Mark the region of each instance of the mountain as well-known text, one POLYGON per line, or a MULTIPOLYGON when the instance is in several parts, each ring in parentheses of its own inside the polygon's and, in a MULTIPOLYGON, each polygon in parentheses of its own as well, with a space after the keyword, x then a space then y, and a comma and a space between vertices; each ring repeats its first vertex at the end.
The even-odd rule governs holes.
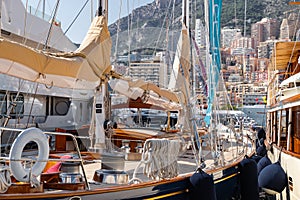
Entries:
MULTIPOLYGON (((118 55, 126 55, 130 51, 139 51, 142 49, 147 48, 147 52, 150 54, 159 49, 171 48, 175 48, 173 43, 178 37, 181 26, 181 0, 156 0, 152 2, 136 9, 129 15, 110 25, 109 28, 113 42, 113 55, 114 55, 116 47, 118 50, 118 55), (130 28, 128 32, 128 24, 130 24, 130 28), (119 32, 118 29, 118 23, 119 25, 119 32), (132 38, 129 41, 128 38, 132 38)), ((266 17, 277 19, 280 23, 285 16, 286 11, 294 9, 293 7, 288 4, 289 0, 247 0, 247 12, 246 16, 247 20, 247 34, 250 35, 250 24, 255 23, 266 17)), ((232 0, 223 0, 221 23, 222 27, 235 27, 235 18, 237 22, 236 26, 243 31, 244 27, 245 0, 235 0, 236 6, 232 0)), ((203 0, 198 0, 192 2, 192 15, 204 20, 204 7, 203 0)))

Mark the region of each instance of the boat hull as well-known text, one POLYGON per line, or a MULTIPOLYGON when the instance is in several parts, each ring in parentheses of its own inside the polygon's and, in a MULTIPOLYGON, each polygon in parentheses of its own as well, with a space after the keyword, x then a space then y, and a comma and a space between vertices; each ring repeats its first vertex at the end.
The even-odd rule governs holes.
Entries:
MULTIPOLYGON (((193 173, 178 177, 169 180, 165 180, 158 182, 143 183, 139 184, 118 186, 112 186, 104 188, 102 185, 91 184, 91 190, 69 191, 54 192, 44 193, 16 194, 4 194, 0 195, 1 200, 2 199, 73 199, 99 200, 126 199, 172 199, 176 200, 185 199, 190 199, 190 191, 191 187, 190 178, 193 173)), ((221 171, 222 176, 214 179, 214 186, 216 191, 216 195, 217 199, 230 199, 234 196, 239 196, 239 174, 237 164, 224 169, 221 171)), ((218 173, 216 171, 211 174, 218 173)))
POLYGON ((285 172, 286 172, 288 180, 288 188, 287 186, 281 194, 277 194, 276 195, 276 199, 281 199, 280 195, 282 195, 283 199, 288 199, 286 195, 289 195, 291 200, 295 199, 300 199, 300 182, 298 178, 299 177, 300 159, 299 155, 293 154, 286 151, 285 150, 281 151, 278 147, 274 146, 273 151, 273 153, 269 152, 268 153, 269 158, 272 162, 273 163, 278 161, 280 156, 280 163, 285 172))

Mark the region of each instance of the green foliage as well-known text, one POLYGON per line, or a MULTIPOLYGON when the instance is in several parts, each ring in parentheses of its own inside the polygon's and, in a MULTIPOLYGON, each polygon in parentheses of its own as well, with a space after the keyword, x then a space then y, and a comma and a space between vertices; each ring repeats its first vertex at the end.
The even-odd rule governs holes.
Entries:
MULTIPOLYGON (((288 4, 289 0, 247 0, 223 0, 222 6, 221 23, 221 27, 225 27, 239 28, 244 34, 245 10, 245 2, 247 1, 247 8, 246 17, 247 21, 246 28, 247 35, 250 35, 251 29, 251 24, 255 23, 266 17, 277 19, 280 24, 286 10, 296 9, 288 4)), ((139 45, 145 46, 150 44, 153 47, 163 49, 165 44, 162 37, 159 42, 155 42, 158 36, 165 36, 165 32, 155 31, 154 33, 151 29, 155 28, 159 30, 162 28, 165 29, 168 25, 169 32, 176 29, 177 30, 181 28, 181 3, 176 4, 173 17, 173 5, 169 8, 160 9, 155 6, 155 2, 136 9, 133 13, 132 21, 131 29, 143 29, 147 28, 148 31, 144 31, 143 42, 142 44, 139 39, 139 45), (168 19, 168 24, 163 20, 168 19), (175 19, 175 21, 172 25, 173 19, 175 19)), ((204 0, 195 0, 192 4, 192 8, 191 12, 193 16, 196 16, 204 21, 204 0)), ((121 19, 120 28, 122 32, 127 32, 128 28, 128 16, 121 19)), ((127 39, 118 39, 126 43, 120 44, 119 46, 121 52, 125 50, 121 46, 127 47, 128 38, 128 34, 122 34, 127 39)), ((109 26, 109 29, 112 36, 116 35, 117 31, 117 22, 109 26)), ((134 39, 133 38, 131 45, 135 45, 133 43, 134 39)))

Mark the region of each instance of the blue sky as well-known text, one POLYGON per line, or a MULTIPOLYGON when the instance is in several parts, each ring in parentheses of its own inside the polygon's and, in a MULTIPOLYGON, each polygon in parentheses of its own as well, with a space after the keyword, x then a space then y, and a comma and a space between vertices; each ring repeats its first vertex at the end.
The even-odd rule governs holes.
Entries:
MULTIPOLYGON (((98 0, 91 0, 90 1, 79 16, 77 20, 67 33, 67 35, 73 42, 77 43, 81 43, 90 25, 91 19, 91 11, 93 6, 93 14, 95 13, 97 8, 98 0), (94 3, 91 7, 91 1, 94 3)), ((59 9, 58 8, 57 18, 61 23, 64 31, 69 27, 71 23, 82 7, 87 0, 60 0, 59 9)), ((119 17, 120 9, 120 5, 122 5, 121 10, 121 17, 125 17, 128 13, 128 9, 131 12, 132 9, 152 2, 155 0, 109 0, 109 11, 108 15, 109 23, 110 24, 116 21, 119 17)), ((46 0, 45 7, 45 11, 49 16, 54 9, 56 0, 46 0)), ((42 4, 43 0, 28 0, 28 6, 29 5, 36 9, 40 1, 40 5, 38 9, 42 11, 42 4)), ((21 0, 25 4, 27 0, 21 0)))

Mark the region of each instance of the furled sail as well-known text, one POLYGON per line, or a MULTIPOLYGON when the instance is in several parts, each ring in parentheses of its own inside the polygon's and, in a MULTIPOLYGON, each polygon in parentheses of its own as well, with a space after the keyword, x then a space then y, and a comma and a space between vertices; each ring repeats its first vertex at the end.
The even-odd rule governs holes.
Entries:
POLYGON ((36 50, 15 42, 0 38, 0 73, 5 74, 34 82, 38 82, 52 86, 85 89, 90 89, 94 88, 99 84, 105 73, 109 72, 111 68, 110 61, 111 43, 110 34, 107 27, 106 17, 100 16, 99 17, 95 17, 86 37, 79 48, 75 52, 61 53, 49 53, 36 50))
POLYGON ((209 0, 209 34, 210 46, 209 46, 211 57, 210 67, 208 72, 209 76, 208 81, 208 106, 206 114, 204 120, 207 126, 209 126, 210 125, 211 117, 213 106, 216 89, 217 83, 218 85, 220 71, 221 67, 220 43, 220 24, 221 14, 222 4, 222 0, 209 0))
POLYGON ((170 76, 170 81, 168 86, 168 90, 169 89, 177 91, 182 91, 184 96, 185 96, 184 102, 187 102, 187 98, 189 98, 190 92, 190 84, 189 86, 190 80, 190 50, 190 46, 189 35, 188 30, 184 24, 183 25, 180 36, 177 46, 175 57, 172 70, 170 76))

